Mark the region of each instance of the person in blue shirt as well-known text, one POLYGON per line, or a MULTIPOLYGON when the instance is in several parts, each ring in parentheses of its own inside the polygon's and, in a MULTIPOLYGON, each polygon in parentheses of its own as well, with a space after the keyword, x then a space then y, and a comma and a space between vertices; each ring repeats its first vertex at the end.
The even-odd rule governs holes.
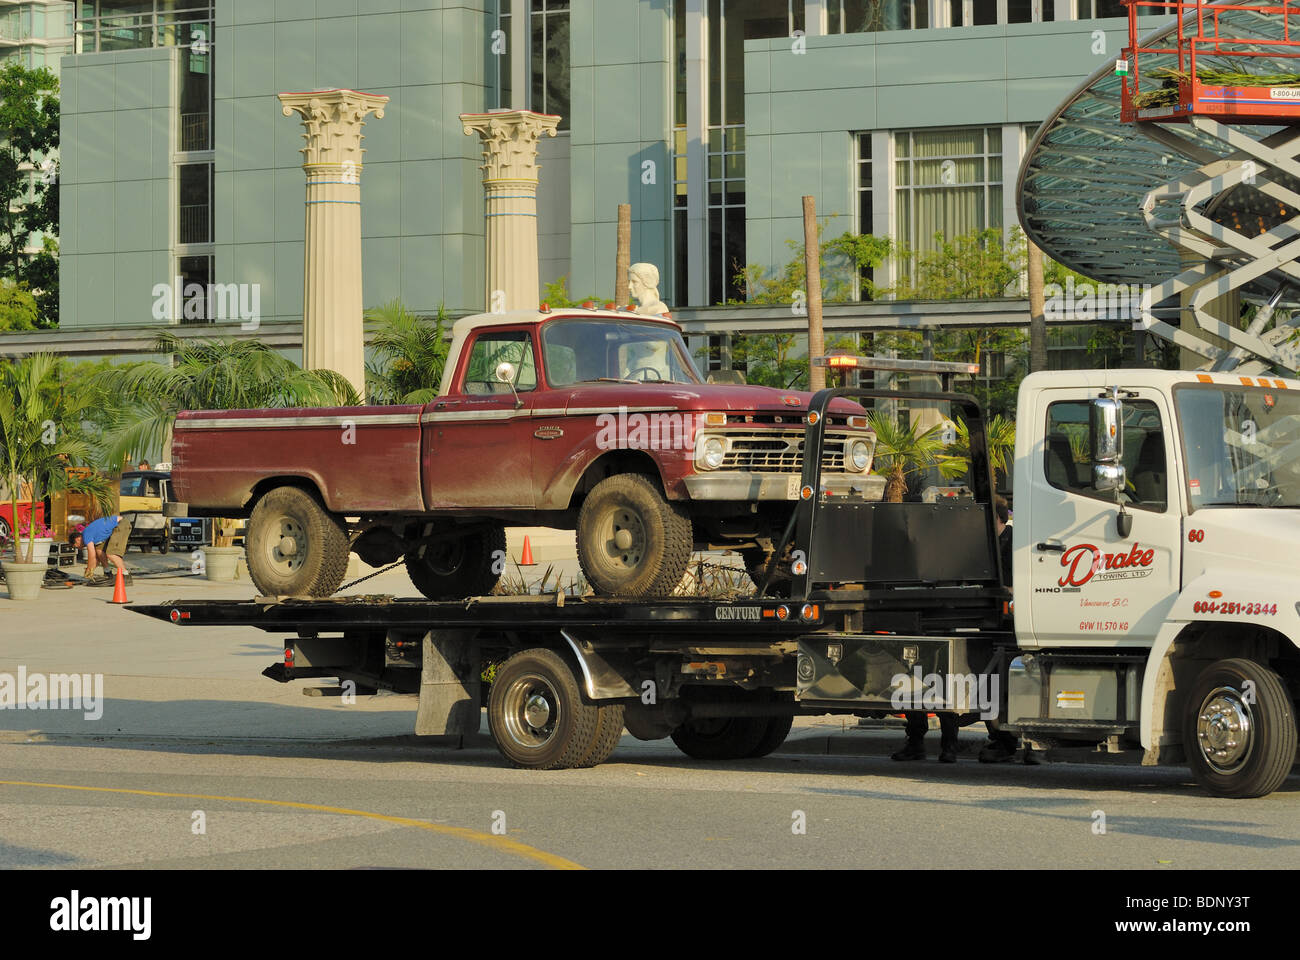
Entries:
POLYGON ((87 554, 87 567, 84 575, 86 579, 93 579, 96 569, 101 565, 106 565, 105 561, 110 562, 123 573, 124 577, 129 578, 122 556, 107 553, 105 548, 110 537, 121 521, 121 515, 114 515, 93 520, 80 531, 71 532, 69 542, 78 549, 85 547, 87 554))

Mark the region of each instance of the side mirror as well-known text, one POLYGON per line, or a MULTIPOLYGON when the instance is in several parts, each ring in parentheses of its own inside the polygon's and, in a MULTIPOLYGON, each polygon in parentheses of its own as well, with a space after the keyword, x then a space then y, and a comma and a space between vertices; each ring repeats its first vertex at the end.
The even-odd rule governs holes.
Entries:
POLYGON ((1122 453, 1122 404, 1118 399, 1111 397, 1093 399, 1090 410, 1090 447, 1091 459, 1094 463, 1111 464, 1119 463, 1122 453))
POLYGON ((1120 461, 1123 453, 1122 426, 1123 406, 1117 395, 1093 399, 1090 406, 1090 458, 1093 464, 1093 488, 1102 492, 1122 490, 1126 482, 1125 469, 1120 461))
POLYGON ((508 361, 502 361, 497 366, 494 373, 497 381, 507 385, 515 399, 515 409, 522 407, 523 402, 519 397, 514 384, 517 373, 516 365, 508 361))

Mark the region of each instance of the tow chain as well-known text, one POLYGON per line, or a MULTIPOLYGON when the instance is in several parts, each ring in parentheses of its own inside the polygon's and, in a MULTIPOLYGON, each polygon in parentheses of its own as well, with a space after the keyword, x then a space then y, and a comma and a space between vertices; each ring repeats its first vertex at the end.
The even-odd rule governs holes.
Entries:
POLYGON ((342 585, 337 589, 336 593, 344 590, 373 578, 390 571, 401 565, 405 562, 405 556, 387 567, 377 570, 371 574, 359 578, 348 583, 342 585))

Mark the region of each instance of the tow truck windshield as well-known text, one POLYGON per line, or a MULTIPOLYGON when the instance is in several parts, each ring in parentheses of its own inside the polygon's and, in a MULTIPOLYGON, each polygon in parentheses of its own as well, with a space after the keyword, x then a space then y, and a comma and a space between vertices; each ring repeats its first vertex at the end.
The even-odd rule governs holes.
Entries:
POLYGON ((560 319, 545 324, 542 329, 542 345, 548 380, 552 386, 568 386, 576 383, 601 382, 656 382, 697 384, 701 381, 690 360, 683 341, 676 329, 661 324, 639 321, 560 319))
POLYGON ((1187 483, 1192 509, 1223 506, 1300 507, 1300 393, 1282 389, 1207 384, 1179 386, 1174 390, 1187 468, 1187 483))

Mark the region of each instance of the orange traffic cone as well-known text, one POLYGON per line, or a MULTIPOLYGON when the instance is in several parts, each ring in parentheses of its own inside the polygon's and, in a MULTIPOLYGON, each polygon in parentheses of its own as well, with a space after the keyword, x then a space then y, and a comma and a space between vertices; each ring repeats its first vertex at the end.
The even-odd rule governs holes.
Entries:
POLYGON ((532 554, 529 536, 526 534, 523 546, 522 555, 518 565, 522 566, 529 566, 536 565, 532 554))
POLYGON ((114 604, 126 604, 129 602, 126 595, 125 586, 122 567, 118 566, 116 569, 116 575, 113 596, 110 602, 114 604))

